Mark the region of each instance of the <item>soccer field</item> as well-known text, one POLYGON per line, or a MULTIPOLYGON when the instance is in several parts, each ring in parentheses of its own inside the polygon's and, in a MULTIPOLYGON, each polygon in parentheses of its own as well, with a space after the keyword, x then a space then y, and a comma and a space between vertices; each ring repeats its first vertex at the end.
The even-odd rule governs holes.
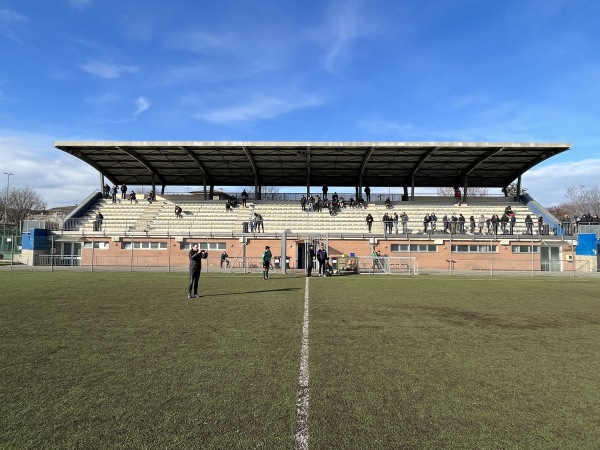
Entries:
POLYGON ((298 425, 297 408, 304 324, 309 380, 307 436, 309 449, 478 448, 600 448, 600 397, 600 278, 498 278, 354 276, 323 278, 277 275, 267 282, 259 275, 201 274, 201 299, 187 299, 187 273, 144 273, 0 272, 0 448, 19 449, 57 448, 293 449, 298 425))

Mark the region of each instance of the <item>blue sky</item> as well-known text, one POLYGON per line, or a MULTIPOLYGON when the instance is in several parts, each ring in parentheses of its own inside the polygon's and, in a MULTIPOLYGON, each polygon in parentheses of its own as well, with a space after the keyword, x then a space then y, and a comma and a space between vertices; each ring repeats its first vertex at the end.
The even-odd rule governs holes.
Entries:
MULTIPOLYGON (((565 201, 564 192, 573 185, 597 186, 600 161, 598 122, 600 115, 600 2, 589 0, 426 0, 302 0, 221 0, 217 2, 138 0, 0 0, 0 172, 13 172, 9 184, 36 188, 50 207, 80 202, 99 186, 99 174, 75 158, 53 148, 53 141, 76 140, 105 141, 357 141, 570 142, 573 149, 524 174, 522 186, 547 206, 565 201)), ((7 176, 0 173, 0 188, 6 187, 7 176)))

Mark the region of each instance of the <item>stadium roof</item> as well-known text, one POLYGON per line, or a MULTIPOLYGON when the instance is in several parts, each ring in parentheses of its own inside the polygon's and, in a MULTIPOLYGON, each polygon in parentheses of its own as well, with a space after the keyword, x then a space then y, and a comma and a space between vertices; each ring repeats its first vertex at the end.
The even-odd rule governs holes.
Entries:
POLYGON ((55 142, 54 146, 80 159, 95 168, 114 184, 144 185, 155 184, 175 186, 319 186, 325 183, 334 186, 446 187, 463 186, 467 183, 469 187, 506 187, 529 169, 551 157, 569 149, 571 144, 561 143, 374 142, 55 142))

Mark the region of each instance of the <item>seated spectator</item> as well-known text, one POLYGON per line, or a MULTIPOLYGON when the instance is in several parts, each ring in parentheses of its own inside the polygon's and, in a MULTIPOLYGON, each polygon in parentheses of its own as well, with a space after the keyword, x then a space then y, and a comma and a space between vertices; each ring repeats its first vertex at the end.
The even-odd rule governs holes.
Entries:
POLYGON ((153 192, 152 190, 148 195, 147 199, 150 204, 156 201, 155 194, 154 190, 153 192))
POLYGON ((391 209, 392 207, 393 206, 389 196, 388 196, 385 201, 385 204, 386 208, 391 209))
POLYGON ((132 190, 129 197, 130 201, 130 204, 135 202, 136 205, 138 203, 135 192, 133 191, 132 190))
POLYGON ((349 199, 348 204, 350 208, 354 208, 356 207, 356 203, 353 197, 349 197, 351 198, 349 199))
POLYGON ((365 207, 365 203, 363 198, 361 197, 363 196, 359 196, 357 200, 357 205, 359 208, 363 208, 365 207))
POLYGON ((226 211, 231 211, 231 203, 229 199, 227 199, 226 202, 226 211))
POLYGON ((175 208, 175 214, 176 218, 182 218, 182 208, 180 206, 176 205, 175 208))
POLYGON ((228 258, 229 256, 225 250, 224 250, 221 255, 220 262, 220 266, 222 269, 225 264, 225 267, 229 267, 229 263, 228 258))
POLYGON ((343 196, 339 198, 339 209, 342 209, 346 207, 346 204, 344 199, 343 196))

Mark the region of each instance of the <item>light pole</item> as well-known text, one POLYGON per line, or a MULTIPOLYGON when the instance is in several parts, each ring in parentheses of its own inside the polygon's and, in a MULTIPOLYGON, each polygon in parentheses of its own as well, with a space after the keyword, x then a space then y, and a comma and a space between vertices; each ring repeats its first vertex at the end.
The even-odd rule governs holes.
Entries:
POLYGON ((6 234, 7 212, 7 207, 9 194, 10 176, 15 174, 8 172, 3 172, 7 177, 7 186, 5 202, 4 207, 4 222, 3 237, 2 246, 3 248, 4 244, 6 234))

